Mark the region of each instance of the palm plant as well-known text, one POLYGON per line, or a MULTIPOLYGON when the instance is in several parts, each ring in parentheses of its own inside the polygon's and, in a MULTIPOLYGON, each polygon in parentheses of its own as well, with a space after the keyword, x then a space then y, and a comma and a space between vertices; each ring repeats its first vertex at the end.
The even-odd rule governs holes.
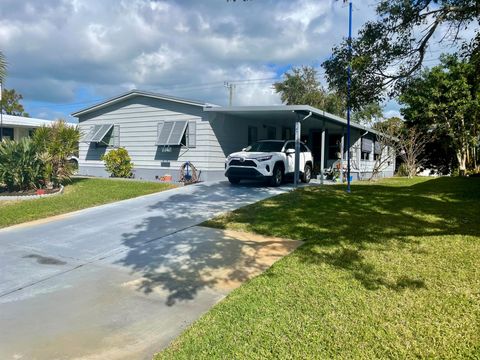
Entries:
POLYGON ((41 158, 45 164, 45 180, 48 187, 54 187, 69 181, 74 172, 73 166, 68 161, 69 157, 77 153, 80 134, 77 127, 68 126, 64 120, 59 120, 50 126, 46 126, 36 129, 33 135, 33 140, 37 147, 41 158))
POLYGON ((42 185, 44 169, 42 160, 38 156, 35 144, 29 138, 24 138, 17 142, 7 139, 0 143, 0 183, 4 184, 8 191, 16 191, 40 188, 42 185))

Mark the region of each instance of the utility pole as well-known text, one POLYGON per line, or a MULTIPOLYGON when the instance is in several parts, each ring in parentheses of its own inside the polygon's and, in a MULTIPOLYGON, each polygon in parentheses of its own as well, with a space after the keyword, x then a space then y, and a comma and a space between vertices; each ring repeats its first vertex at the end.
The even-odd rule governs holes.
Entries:
POLYGON ((233 103, 234 92, 236 85, 227 81, 225 81, 224 83, 225 89, 226 87, 229 91, 229 105, 230 107, 234 104, 233 103))
POLYGON ((350 180, 351 167, 350 150, 350 126, 351 104, 351 70, 352 48, 352 0, 349 0, 349 22, 348 45, 348 66, 347 73, 348 71, 347 90, 347 193, 351 193, 350 180))

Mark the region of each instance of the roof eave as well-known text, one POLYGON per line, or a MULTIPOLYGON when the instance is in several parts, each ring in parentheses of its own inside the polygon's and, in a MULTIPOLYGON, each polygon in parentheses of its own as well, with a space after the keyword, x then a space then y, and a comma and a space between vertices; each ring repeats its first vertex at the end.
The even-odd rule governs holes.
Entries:
POLYGON ((78 111, 71 114, 72 116, 77 117, 112 105, 133 97, 137 96, 141 96, 163 100, 175 102, 204 108, 206 104, 205 103, 167 96, 150 92, 143 91, 137 90, 131 90, 131 91, 115 97, 106 100, 100 103, 86 108, 78 111))
MULTIPOLYGON (((312 114, 331 120, 335 121, 343 125, 347 126, 347 120, 335 115, 311 106, 307 105, 273 105, 271 106, 245 106, 223 107, 204 107, 204 111, 211 112, 219 112, 226 111, 230 112, 251 111, 297 111, 312 112, 312 114)), ((361 130, 367 131, 373 134, 381 134, 375 130, 354 122, 351 122, 350 125, 355 128, 361 130)))

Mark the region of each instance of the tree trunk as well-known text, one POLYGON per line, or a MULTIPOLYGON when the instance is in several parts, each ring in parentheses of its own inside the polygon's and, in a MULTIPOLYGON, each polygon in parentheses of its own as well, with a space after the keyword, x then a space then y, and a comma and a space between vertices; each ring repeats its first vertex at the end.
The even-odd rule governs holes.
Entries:
POLYGON ((466 153, 461 151, 457 151, 457 159, 459 167, 459 175, 461 176, 465 176, 466 174, 466 164, 467 158, 466 153))

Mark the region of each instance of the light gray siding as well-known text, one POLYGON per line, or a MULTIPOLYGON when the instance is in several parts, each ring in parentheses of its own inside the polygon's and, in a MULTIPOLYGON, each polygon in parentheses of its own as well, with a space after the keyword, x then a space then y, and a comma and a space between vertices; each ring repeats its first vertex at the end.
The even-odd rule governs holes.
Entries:
MULTIPOLYGON (((190 161, 200 170, 205 171, 209 169, 209 158, 213 156, 210 150, 215 137, 208 121, 203 118, 204 114, 202 108, 197 106, 181 104, 138 96, 95 112, 80 116, 79 121, 79 127, 82 134, 86 134, 92 126, 113 123, 119 131, 119 146, 126 148, 130 155, 136 170, 153 170, 149 172, 153 178, 156 169, 159 177, 168 172, 175 173, 185 161, 190 161), (156 145, 158 127, 158 123, 162 121, 175 121, 178 120, 188 120, 190 124, 194 123, 190 130, 189 136, 195 143, 193 147, 179 146, 165 147, 156 145), (190 132, 194 129, 195 133, 190 132)), ((95 172, 92 168, 98 168, 103 169, 104 165, 100 156, 114 148, 80 142, 79 161, 80 173, 95 172)))

